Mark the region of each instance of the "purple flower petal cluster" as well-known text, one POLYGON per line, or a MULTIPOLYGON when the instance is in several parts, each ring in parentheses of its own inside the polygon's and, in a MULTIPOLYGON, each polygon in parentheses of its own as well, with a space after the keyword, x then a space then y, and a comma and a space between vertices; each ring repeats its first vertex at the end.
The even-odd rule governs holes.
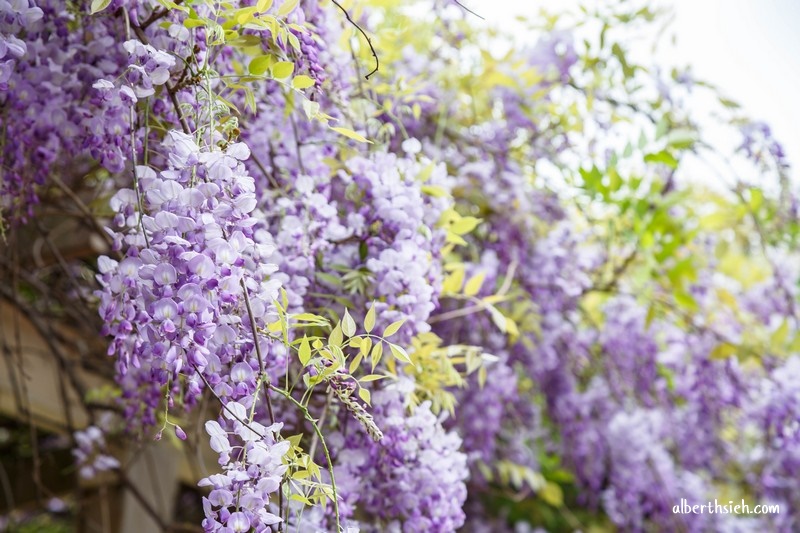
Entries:
POLYGON ((736 150, 741 152, 749 159, 759 165, 773 165, 782 171, 788 169, 789 165, 783 146, 773 137, 770 126, 763 122, 753 121, 755 122, 748 122, 741 126, 742 142, 736 150))
POLYGON ((137 98, 145 98, 155 93, 155 87, 165 85, 170 77, 170 71, 176 64, 175 58, 167 52, 156 49, 152 46, 143 44, 137 40, 129 40, 122 44, 130 56, 131 63, 126 74, 126 80, 134 89, 137 98))
POLYGON ((86 478, 92 478, 99 472, 107 471, 119 468, 120 464, 118 460, 108 454, 106 443, 103 431, 99 428, 95 426, 90 426, 84 430, 75 432, 74 436, 76 443, 76 448, 72 449, 72 453, 78 466, 81 477, 86 478))
POLYGON ((121 73, 126 63, 123 49, 116 39, 117 27, 111 17, 80 19, 80 27, 76 26, 74 13, 59 0, 43 0, 36 2, 15 0, 0 4, 0 100, 4 109, 0 123, 5 135, 1 156, 4 168, 0 188, 1 195, 0 208, 8 219, 27 218, 38 201, 36 188, 46 184, 49 173, 53 168, 70 169, 62 179, 69 181, 69 172, 88 173, 90 156, 100 160, 110 171, 119 172, 124 162, 121 139, 129 139, 129 103, 113 97, 100 95, 91 86, 99 79, 113 79, 121 73))
POLYGON ((41 8, 29 0, 3 0, 0 4, 0 102, 4 101, 3 95, 9 88, 9 81, 16 64, 27 53, 27 43, 18 37, 24 32, 36 30, 44 14, 41 8))
POLYGON ((276 437, 283 425, 279 423, 266 427, 254 421, 249 421, 248 411, 242 403, 231 401, 224 405, 222 421, 209 421, 204 424, 210 439, 210 446, 218 455, 224 473, 209 475, 197 484, 202 487, 210 487, 211 491, 208 496, 203 497, 203 507, 206 517, 202 524, 205 531, 225 533, 254 531, 259 532, 273 531, 270 526, 281 522, 281 518, 268 510, 270 496, 279 490, 282 478, 288 467, 281 460, 291 447, 288 440, 277 441, 276 437))
POLYGON ((406 320, 408 325, 401 333, 402 340, 407 340, 412 333, 429 331, 429 327, 426 321, 436 306, 442 277, 439 258, 445 235, 444 230, 434 228, 441 214, 450 204, 450 200, 424 195, 423 185, 436 186, 448 191, 451 184, 443 165, 435 165, 425 158, 418 162, 413 144, 409 144, 409 153, 403 158, 391 154, 379 153, 366 157, 355 157, 346 162, 346 171, 340 174, 344 187, 345 198, 340 198, 341 205, 348 210, 347 227, 352 228, 356 244, 338 247, 329 257, 352 267, 364 266, 372 276, 372 284, 365 294, 364 309, 368 300, 378 300, 376 309, 380 324, 386 325, 397 320, 406 320), (417 179, 427 166, 430 174, 424 183, 417 179), (362 259, 364 248, 367 254, 362 259))
MULTIPOLYGON (((172 131, 164 142, 171 168, 158 173, 147 167, 137 166, 138 180, 144 193, 122 188, 110 202, 120 231, 113 233, 117 249, 124 250, 124 258, 119 261, 104 257, 99 260, 100 312, 106 324, 104 333, 113 337, 108 353, 116 355, 121 376, 133 371, 135 380, 121 380, 126 395, 140 395, 145 404, 144 424, 154 424, 153 411, 157 397, 152 390, 168 384, 184 389, 184 401, 190 406, 199 396, 201 385, 194 372, 201 371, 219 397, 245 400, 254 390, 259 364, 245 298, 257 327, 261 328, 274 319, 273 301, 278 297, 279 282, 270 278, 277 268, 265 260, 272 253, 271 238, 260 226, 254 212, 256 202, 253 179, 246 174, 242 162, 250 153, 243 143, 229 145, 226 151, 201 149, 188 134, 172 131), (179 372, 191 377, 183 386, 177 378, 179 372), (140 199, 144 213, 137 211, 140 199)), ((271 351, 266 341, 260 340, 270 366, 280 365, 286 350, 271 351)), ((135 401, 125 407, 136 410, 135 401)))
MULTIPOLYGON (((792 356, 781 366, 776 368, 761 380, 747 410, 749 415, 741 428, 747 444, 740 455, 742 467, 753 474, 750 480, 763 498, 782 504, 782 508, 794 509, 798 501, 799 488, 797 475, 800 470, 800 358, 792 356), (761 437, 754 441, 755 436, 761 437)), ((796 515, 792 512, 792 516, 796 521, 796 515)))
POLYGON ((408 412, 405 401, 408 383, 401 383, 376 391, 373 397, 373 409, 376 422, 383 432, 384 438, 376 444, 363 430, 331 435, 329 439, 335 451, 335 475, 342 502, 339 507, 343 515, 349 516, 358 509, 359 516, 364 513, 373 520, 372 525, 361 522, 364 531, 444 532, 456 530, 464 524, 465 516, 462 507, 467 495, 465 482, 468 476, 465 454, 460 451, 461 439, 455 432, 446 432, 426 402, 408 412))

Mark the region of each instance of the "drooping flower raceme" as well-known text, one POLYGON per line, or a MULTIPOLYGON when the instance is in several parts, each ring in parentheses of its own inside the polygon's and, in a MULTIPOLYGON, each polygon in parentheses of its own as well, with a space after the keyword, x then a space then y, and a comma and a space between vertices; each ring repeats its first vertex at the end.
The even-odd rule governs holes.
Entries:
MULTIPOLYGON (((171 131, 165 143, 170 168, 159 173, 140 165, 136 170, 142 193, 129 189, 120 190, 110 202, 121 230, 113 234, 116 248, 124 253, 121 259, 100 258, 100 312, 106 322, 105 333, 113 337, 108 353, 116 355, 125 396, 142 398, 144 413, 128 412, 128 416, 141 416, 144 424, 155 424, 154 411, 159 398, 154 392, 167 384, 176 392, 184 389, 183 402, 192 406, 204 384, 195 373, 200 372, 219 397, 247 402, 255 386, 256 376, 266 367, 280 364, 263 338, 256 350, 257 333, 250 326, 262 327, 274 319, 271 310, 278 293, 279 283, 269 278, 276 268, 265 260, 272 252, 269 234, 258 228, 252 178, 246 175, 241 161, 250 156, 247 147, 240 143, 229 146, 226 151, 200 149, 189 135, 171 131), (179 372, 188 377, 184 385, 178 378, 179 372), (258 361, 259 350, 266 361, 258 361), (144 213, 138 211, 140 202, 144 213)), ((137 409, 135 401, 127 404, 129 410, 137 409)))
POLYGON ((362 428, 345 434, 333 434, 329 439, 337 453, 335 473, 345 515, 352 513, 354 507, 378 521, 367 531, 442 532, 454 531, 464 524, 465 516, 462 507, 466 498, 467 458, 460 450, 461 440, 455 432, 446 432, 426 401, 408 413, 405 404, 405 397, 412 383, 401 382, 375 393, 373 400, 375 421, 384 433, 380 442, 375 442, 362 428))
POLYGON ((225 532, 271 531, 269 526, 279 523, 282 519, 268 510, 270 495, 278 491, 287 466, 282 463, 282 458, 291 446, 288 440, 276 441, 276 437, 282 426, 281 422, 267 427, 249 419, 248 411, 242 403, 232 401, 224 405, 222 424, 218 421, 206 421, 205 428, 210 437, 211 448, 219 454, 219 461, 224 473, 210 475, 199 482, 199 486, 212 488, 210 494, 202 500, 206 518, 203 522, 204 531, 225 532))

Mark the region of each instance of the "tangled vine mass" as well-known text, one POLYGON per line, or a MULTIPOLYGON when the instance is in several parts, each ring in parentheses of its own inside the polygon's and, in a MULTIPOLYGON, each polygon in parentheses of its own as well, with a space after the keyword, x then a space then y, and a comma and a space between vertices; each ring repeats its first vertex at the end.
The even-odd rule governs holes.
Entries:
POLYGON ((642 1, 530 17, 517 37, 450 0, 335 2, 324 0, 0 0, 0 184, 2 300, 32 321, 63 365, 66 384, 82 398, 86 424, 69 421, 76 476, 126 476, 120 445, 188 447, 209 460, 196 482, 204 531, 488 532, 549 530, 694 531, 796 531, 800 525, 800 376, 798 206, 786 155, 765 124, 754 121, 689 70, 659 68, 643 53, 665 17, 642 1), (675 514, 680 499, 700 503, 715 499, 780 504, 779 515, 675 514), (77 364, 106 376, 103 387, 85 387, 72 372, 77 364), (708 119, 741 140, 729 147, 703 134, 708 119), (63 328, 76 332, 80 342, 64 342, 63 328))

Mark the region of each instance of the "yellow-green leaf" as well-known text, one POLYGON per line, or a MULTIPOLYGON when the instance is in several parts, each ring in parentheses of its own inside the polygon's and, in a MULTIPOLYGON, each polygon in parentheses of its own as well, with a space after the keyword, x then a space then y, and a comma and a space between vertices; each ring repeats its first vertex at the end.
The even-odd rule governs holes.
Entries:
POLYGON ((449 275, 445 279, 442 286, 442 291, 445 293, 456 293, 460 292, 462 286, 464 281, 464 271, 463 267, 462 267, 455 270, 449 275))
POLYGON ((405 349, 398 345, 393 344, 389 343, 390 349, 395 358, 403 362, 411 364, 411 360, 408 354, 405 349))
POLYGON ((308 120, 312 120, 318 116, 320 112, 320 104, 307 99, 302 100, 302 106, 308 120))
POLYGON ((236 18, 237 22, 241 25, 243 25, 252 20, 256 11, 256 7, 247 7, 241 9, 237 11, 236 18))
POLYGON ((449 196, 449 193, 443 187, 431 185, 423 185, 420 190, 425 194, 438 198, 445 197, 449 196))
POLYGON ((299 90, 308 88, 313 86, 315 83, 314 79, 306 75, 297 75, 292 81, 292 87, 299 90))
POLYGON ((257 76, 263 75, 269 68, 273 60, 271 56, 258 56, 250 61, 248 69, 251 74, 257 76))
POLYGON ((333 346, 341 346, 343 339, 343 334, 341 326, 341 323, 337 323, 337 324, 334 328, 329 336, 328 343, 333 346))
POLYGON ((112 0, 92 0, 91 7, 91 14, 95 14, 102 11, 107 8, 110 4, 112 0))
POLYGON ((726 359, 736 354, 737 350, 736 346, 729 343, 724 342, 719 344, 713 349, 709 355, 710 359, 726 359))
POLYGON ((479 291, 482 285, 485 278, 485 272, 479 272, 479 273, 471 277, 467 282, 464 287, 464 294, 467 296, 475 296, 479 291))
POLYGON ((463 235, 468 233, 475 229, 481 221, 481 219, 475 217, 467 216, 454 221, 451 225, 449 229, 457 235, 463 235))
POLYGON ((356 330, 356 325, 354 320, 349 313, 349 312, 346 308, 342 322, 342 330, 345 336, 351 337, 355 334, 356 330))
POLYGON ((311 357, 311 348, 307 337, 305 335, 301 342, 298 353, 301 364, 307 365, 311 357))
POLYGON ((382 356, 383 349, 383 345, 380 341, 374 345, 371 354, 371 362, 373 371, 379 362, 382 356))
POLYGON ((366 356, 370 351, 372 347, 372 339, 368 337, 364 337, 361 341, 360 347, 359 347, 362 354, 366 356))
POLYGON ((540 498, 552 506, 557 507, 561 506, 563 503, 563 491, 559 485, 548 481, 537 493, 540 498))
POLYGON ((273 3, 273 0, 258 0, 256 7, 257 11, 261 13, 265 12, 270 9, 273 3))
POLYGON ((507 332, 507 322, 506 318, 498 309, 493 306, 487 306, 490 313, 492 320, 497 328, 502 332, 505 333, 507 332))
POLYGON ((365 332, 370 333, 374 327, 376 318, 375 303, 373 302, 368 311, 365 317, 364 324, 365 332))
POLYGON ((360 388, 358 393, 360 398, 368 405, 370 405, 371 396, 369 390, 368 390, 364 388, 360 388))
POLYGON ((370 143, 373 143, 361 135, 350 129, 341 127, 331 127, 332 130, 354 140, 359 142, 370 143))
POLYGON ((396 333, 401 328, 405 321, 404 319, 394 322, 387 326, 383 333, 383 338, 387 338, 396 333))
POLYGON ((275 79, 284 79, 290 77, 294 70, 294 63, 286 61, 281 61, 276 63, 272 67, 272 74, 275 79))
POLYGON ((352 375, 357 368, 358 368, 360 364, 363 359, 364 355, 363 353, 360 353, 356 355, 356 356, 350 363, 349 367, 349 371, 352 375))

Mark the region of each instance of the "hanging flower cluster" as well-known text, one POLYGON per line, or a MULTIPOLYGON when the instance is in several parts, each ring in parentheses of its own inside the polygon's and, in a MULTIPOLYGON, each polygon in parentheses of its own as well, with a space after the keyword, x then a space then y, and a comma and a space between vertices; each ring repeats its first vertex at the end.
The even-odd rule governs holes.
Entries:
POLYGON ((142 422, 153 425, 159 400, 157 391, 166 385, 189 405, 196 402, 204 385, 199 372, 220 398, 245 399, 255 387, 255 378, 264 368, 258 352, 270 353, 270 367, 282 364, 267 345, 255 347, 260 335, 252 329, 266 326, 275 300, 278 296, 279 282, 270 278, 277 268, 267 261, 273 250, 270 236, 253 216, 256 203, 253 179, 246 174, 242 161, 250 155, 247 146, 241 143, 231 145, 224 151, 202 151, 189 135, 172 130, 163 144, 169 149, 169 168, 158 173, 148 167, 136 166, 139 190, 121 189, 110 202, 121 230, 114 234, 115 248, 124 251, 124 258, 119 261, 105 257, 100 258, 100 311, 106 323, 106 333, 115 337, 108 353, 116 355, 124 393, 142 403, 130 402, 129 409, 142 409, 142 422), (183 384, 179 375, 189 377, 183 384))

